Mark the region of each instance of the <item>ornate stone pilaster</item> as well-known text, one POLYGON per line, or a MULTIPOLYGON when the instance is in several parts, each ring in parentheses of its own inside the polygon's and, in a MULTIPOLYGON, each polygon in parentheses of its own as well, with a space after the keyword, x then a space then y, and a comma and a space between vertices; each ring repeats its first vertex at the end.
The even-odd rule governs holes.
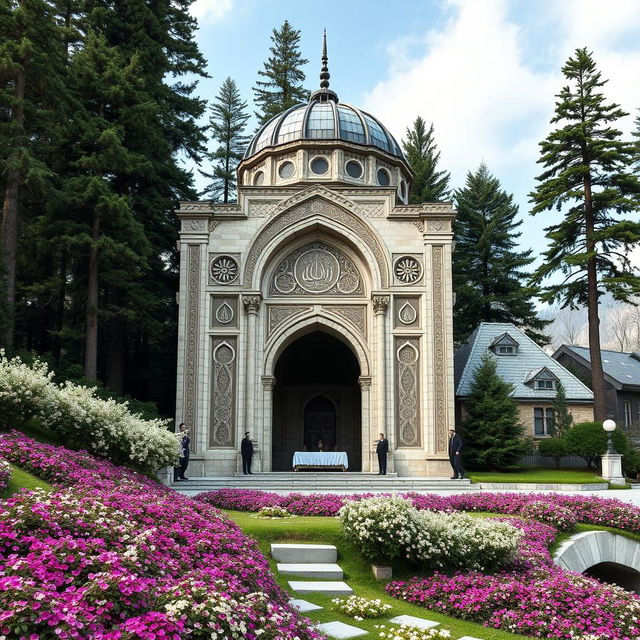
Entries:
POLYGON ((247 347, 245 390, 246 388, 245 421, 243 431, 250 430, 254 430, 255 420, 255 406, 256 368, 255 364, 256 358, 256 343, 257 319, 262 299, 261 294, 249 294, 241 296, 247 315, 246 349, 247 347))
POLYGON ((399 447, 417 447, 421 445, 420 420, 420 386, 419 382, 420 360, 420 343, 418 338, 405 338, 397 337, 395 345, 396 373, 396 440, 399 447))
POLYGON ((373 295, 372 300, 375 317, 377 346, 376 355, 376 364, 377 378, 376 382, 377 390, 377 432, 388 433, 386 414, 386 339, 386 314, 389 306, 390 296, 386 295, 373 295))
POLYGON ((199 446, 196 427, 197 413, 198 348, 199 338, 200 299, 201 267, 201 246, 196 244, 187 246, 187 283, 185 337, 183 407, 183 420, 194 437, 193 449, 196 450, 199 446))
POLYGON ((235 336, 227 336, 223 338, 217 338, 213 339, 212 364, 211 406, 209 437, 209 447, 214 448, 226 448, 234 446, 234 439, 236 416, 235 405, 237 370, 237 340, 235 336))
POLYGON ((437 452, 447 451, 447 372, 445 322, 445 308, 443 284, 444 263, 443 256, 444 246, 432 246, 432 288, 433 310, 433 333, 434 395, 435 443, 437 452))
POLYGON ((371 431, 372 429, 370 414, 370 395, 372 379, 370 376, 361 376, 358 380, 361 390, 361 450, 362 472, 371 472, 372 444, 374 437, 371 431))

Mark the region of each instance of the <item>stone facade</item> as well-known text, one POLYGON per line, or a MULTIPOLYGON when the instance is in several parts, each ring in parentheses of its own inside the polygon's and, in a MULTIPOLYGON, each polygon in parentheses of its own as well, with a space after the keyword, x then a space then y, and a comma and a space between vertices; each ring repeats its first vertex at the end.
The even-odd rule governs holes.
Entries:
POLYGON ((388 469, 407 476, 448 476, 447 431, 454 421, 451 258, 453 209, 450 203, 406 204, 411 175, 404 159, 359 145, 324 141, 301 141, 262 151, 241 163, 238 173, 238 203, 183 202, 177 214, 181 222, 177 408, 176 421, 188 423, 192 439, 191 474, 195 476, 232 475, 241 468, 238 451, 244 432, 249 430, 255 446, 254 470, 267 471, 286 465, 292 450, 306 447, 301 430, 306 429, 305 407, 318 394, 333 404, 336 423, 334 449, 348 448, 357 470, 377 472, 375 441, 382 431, 390 442, 388 469), (346 386, 325 379, 332 366, 340 378, 342 362, 308 362, 311 374, 316 367, 326 376, 317 383, 312 375, 299 384, 285 380, 277 365, 285 352, 308 335, 326 334, 346 347, 357 371, 346 386), (331 167, 324 178, 314 178, 307 167, 321 152, 331 167), (351 180, 341 168, 356 156, 366 176, 351 180), (375 183, 375 169, 382 165, 392 181, 385 188, 375 183), (294 163, 294 179, 281 179, 277 170, 285 162, 294 163))

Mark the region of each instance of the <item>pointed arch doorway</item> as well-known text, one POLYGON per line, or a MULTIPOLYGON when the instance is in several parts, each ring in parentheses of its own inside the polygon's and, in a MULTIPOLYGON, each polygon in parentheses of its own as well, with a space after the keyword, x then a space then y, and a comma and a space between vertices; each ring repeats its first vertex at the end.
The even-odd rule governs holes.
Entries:
POLYGON ((272 450, 272 471, 291 471, 293 452, 305 450, 312 451, 317 450, 317 443, 321 439, 325 450, 344 451, 348 454, 350 471, 361 471, 362 440, 361 431, 361 392, 358 382, 360 368, 357 358, 345 343, 332 335, 321 331, 314 331, 295 340, 282 352, 275 366, 275 385, 273 391, 272 450))

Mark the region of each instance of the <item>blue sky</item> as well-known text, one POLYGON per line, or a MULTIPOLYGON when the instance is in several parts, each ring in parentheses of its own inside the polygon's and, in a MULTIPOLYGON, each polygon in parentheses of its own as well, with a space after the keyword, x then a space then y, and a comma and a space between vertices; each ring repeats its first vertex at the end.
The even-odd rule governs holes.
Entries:
MULTIPOLYGON (((306 88, 317 88, 323 28, 327 28, 331 85, 342 101, 361 107, 376 115, 400 141, 408 125, 419 115, 435 125, 436 141, 442 153, 442 167, 451 171, 453 186, 463 186, 466 173, 484 161, 509 193, 513 193, 523 218, 521 245, 539 254, 547 245, 542 231, 557 215, 528 216, 527 194, 535 187, 539 143, 549 130, 556 94, 562 86, 561 66, 576 47, 590 48, 604 78, 610 79, 604 93, 632 114, 621 125, 627 134, 640 107, 640 0, 486 0, 394 1, 327 0, 323 2, 242 0, 196 0, 191 10, 200 22, 198 40, 212 78, 200 83, 200 94, 211 100, 226 76, 233 77, 252 107, 252 88, 268 52, 272 27, 279 27, 285 19, 302 32, 301 51, 308 58, 306 88)), ((640 248, 634 260, 640 265, 640 248)))

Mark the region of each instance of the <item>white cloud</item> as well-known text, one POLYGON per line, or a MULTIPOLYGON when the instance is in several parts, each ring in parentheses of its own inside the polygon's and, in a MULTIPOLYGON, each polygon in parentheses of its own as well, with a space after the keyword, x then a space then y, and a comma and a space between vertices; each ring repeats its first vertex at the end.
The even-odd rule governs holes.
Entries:
POLYGON ((191 5, 190 12, 201 23, 212 23, 217 22, 226 16, 233 9, 233 0, 197 0, 191 5))

